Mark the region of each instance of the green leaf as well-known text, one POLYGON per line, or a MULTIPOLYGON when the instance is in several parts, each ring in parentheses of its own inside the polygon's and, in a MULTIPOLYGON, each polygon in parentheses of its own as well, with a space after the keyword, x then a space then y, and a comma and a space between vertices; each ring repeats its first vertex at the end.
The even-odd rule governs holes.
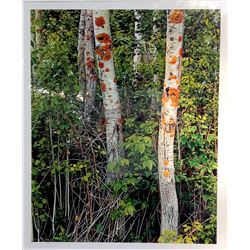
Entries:
POLYGON ((149 206, 148 202, 144 201, 141 203, 141 208, 144 209, 148 207, 149 206))
POLYGON ((183 231, 186 232, 190 230, 192 228, 190 226, 186 225, 184 225, 183 228, 184 228, 183 231))
POLYGON ((92 174, 89 172, 87 172, 85 176, 82 177, 82 180, 86 182, 88 182, 89 178, 89 176, 90 178, 92 174))
POLYGON ((159 244, 160 243, 164 243, 164 237, 162 236, 161 235, 158 239, 159 244))
POLYGON ((132 216, 133 216, 133 215, 135 211, 135 210, 134 206, 130 205, 129 206, 125 208, 125 215, 129 215, 128 214, 132 216))
POLYGON ((118 181, 114 183, 113 188, 114 192, 116 192, 117 193, 122 187, 123 186, 121 182, 119 181, 118 181))
POLYGON ((120 160, 120 165, 123 166, 128 166, 129 164, 129 160, 124 158, 120 160))
POLYGON ((140 144, 137 145, 138 149, 138 151, 141 153, 139 154, 143 154, 145 150, 145 145, 140 143, 140 144))
POLYGON ((149 159, 149 160, 144 161, 143 164, 143 168, 147 168, 151 171, 153 167, 154 163, 153 161, 149 159))
POLYGON ((130 185, 136 186, 137 180, 136 178, 127 178, 126 181, 127 179, 127 184, 132 184, 130 185))
POLYGON ((186 243, 189 244, 193 244, 192 238, 189 237, 185 237, 186 243))

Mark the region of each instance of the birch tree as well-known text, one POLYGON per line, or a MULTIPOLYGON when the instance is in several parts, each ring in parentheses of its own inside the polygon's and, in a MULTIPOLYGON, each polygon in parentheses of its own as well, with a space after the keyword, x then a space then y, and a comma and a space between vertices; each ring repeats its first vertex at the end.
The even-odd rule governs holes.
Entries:
MULTIPOLYGON (((159 10, 154 10, 153 13, 153 36, 154 40, 153 49, 153 62, 155 66, 157 63, 158 50, 156 45, 157 43, 158 38, 159 34, 159 29, 156 22, 157 21, 157 17, 159 10)), ((154 112, 156 112, 158 111, 158 107, 156 97, 156 95, 152 89, 151 94, 151 107, 154 112)), ((159 76, 157 71, 157 67, 156 67, 154 72, 153 81, 156 87, 158 84, 159 80, 159 76)))
MULTIPOLYGON (((85 83, 85 75, 86 77, 85 70, 85 65, 84 56, 85 44, 84 40, 85 32, 85 26, 86 28, 85 20, 86 10, 81 10, 80 15, 79 26, 78 45, 78 76, 79 82, 81 89, 81 94, 83 98, 85 91, 86 88, 85 83)), ((84 111, 84 106, 83 109, 84 111)))
MULTIPOLYGON (((109 12, 106 10, 94 10, 93 13, 94 29, 96 49, 96 53, 98 62, 98 67, 104 107, 106 130, 107 150, 109 163, 116 162, 123 154, 122 146, 121 146, 123 142, 122 125, 120 101, 116 81, 114 67, 112 49, 111 51, 112 43, 110 32, 109 12)), ((107 171, 107 180, 108 182, 115 179, 117 177, 115 173, 111 171, 107 171)))
POLYGON ((79 82, 82 87, 84 94, 84 118, 89 121, 91 112, 94 110, 95 102, 96 81, 97 79, 94 68, 95 67, 94 50, 94 33, 93 18, 93 14, 92 10, 81 10, 79 26, 78 48, 79 68, 79 82))
POLYGON ((134 82, 135 84, 138 80, 139 76, 138 67, 139 63, 141 63, 142 57, 141 49, 142 45, 142 39, 141 28, 141 24, 142 18, 140 13, 139 10, 134 10, 135 24, 135 28, 134 26, 135 31, 134 32, 135 38, 135 42, 136 44, 134 50, 133 64, 134 76, 134 82))
MULTIPOLYGON (((158 51, 156 44, 157 44, 157 40, 159 31, 159 28, 157 26, 157 22, 156 24, 157 18, 158 10, 154 10, 153 13, 153 37, 155 38, 155 42, 153 48, 153 62, 156 64, 157 61, 158 51)), ((155 70, 153 80, 156 84, 159 80, 159 77, 157 72, 155 70)))
POLYGON ((162 99, 161 118, 159 129, 158 148, 158 163, 159 181, 161 204, 161 234, 166 230, 177 231, 178 225, 178 202, 175 185, 174 164, 174 140, 177 117, 177 112, 179 97, 179 88, 181 77, 182 44, 183 39, 184 19, 184 12, 181 10, 171 10, 167 12, 167 32, 166 53, 165 76, 162 99))

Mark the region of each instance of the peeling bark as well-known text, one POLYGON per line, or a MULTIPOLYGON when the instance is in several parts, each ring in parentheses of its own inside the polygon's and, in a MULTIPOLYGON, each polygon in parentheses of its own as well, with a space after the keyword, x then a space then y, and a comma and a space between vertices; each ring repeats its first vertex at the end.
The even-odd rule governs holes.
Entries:
POLYGON ((162 97, 161 120, 159 129, 158 148, 158 163, 159 181, 161 204, 161 234, 166 230, 172 230, 177 232, 178 224, 178 201, 176 192, 174 170, 174 140, 177 116, 177 110, 179 98, 179 88, 181 77, 182 44, 184 24, 184 12, 181 10, 172 10, 167 12, 167 32, 166 55, 166 59, 165 78, 162 97))

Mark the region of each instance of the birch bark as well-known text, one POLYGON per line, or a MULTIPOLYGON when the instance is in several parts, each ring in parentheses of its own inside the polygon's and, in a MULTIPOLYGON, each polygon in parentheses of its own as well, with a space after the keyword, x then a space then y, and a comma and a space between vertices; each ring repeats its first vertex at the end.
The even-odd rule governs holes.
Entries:
MULTIPOLYGON (((153 24, 154 22, 153 29, 153 37, 154 37, 156 41, 158 37, 158 35, 159 30, 156 23, 158 11, 156 10, 154 10, 153 15, 153 24)), ((158 52, 157 48, 156 43, 154 43, 153 60, 154 64, 156 64, 157 60, 158 52)), ((153 80, 156 84, 159 80, 159 77, 157 73, 158 72, 154 72, 154 75, 153 80)))
POLYGON ((136 83, 140 77, 138 70, 138 66, 142 59, 141 49, 142 45, 142 40, 141 27, 141 23, 142 19, 141 15, 138 10, 134 10, 135 24, 135 29, 134 33, 135 37, 135 41, 136 45, 134 50, 133 65, 134 74, 135 80, 134 78, 134 83, 136 83))
MULTIPOLYGON (((159 30, 156 23, 157 17, 159 11, 158 10, 154 10, 153 13, 153 35, 155 43, 154 42, 153 49, 153 61, 154 65, 157 65, 157 61, 158 51, 156 44, 158 37, 159 30)), ((151 107, 154 112, 157 112, 159 108, 159 107, 157 104, 156 93, 155 93, 151 91, 151 107)), ((155 70, 153 78, 154 86, 157 86, 159 81, 159 76, 157 70, 157 66, 155 66, 155 70)))
POLYGON ((85 63, 86 85, 85 91, 84 106, 84 117, 85 119, 90 120, 90 115, 93 110, 94 110, 95 104, 95 103, 96 82, 97 78, 94 68, 95 68, 94 49, 94 31, 93 18, 93 14, 92 10, 85 10, 85 29, 84 40, 85 46, 84 53, 85 63))
MULTIPOLYGON (((111 51, 112 43, 110 32, 109 12, 106 10, 94 10, 93 12, 94 32, 95 36, 96 52, 98 63, 98 67, 101 87, 103 98, 105 118, 106 128, 106 134, 108 157, 108 163, 115 162, 123 155, 122 145, 123 141, 120 101, 116 81, 114 67, 112 49, 111 51)), ((118 177, 114 172, 107 171, 107 182, 111 181, 118 177)))
POLYGON ((159 181, 161 204, 161 234, 166 230, 177 231, 178 225, 178 201, 176 192, 174 170, 174 140, 177 116, 177 110, 179 98, 179 88, 181 77, 182 44, 184 24, 184 12, 181 10, 171 10, 167 12, 167 32, 166 55, 166 59, 165 78, 162 97, 161 120, 159 129, 158 148, 158 163, 159 181))
MULTIPOLYGON (((86 86, 85 85, 85 69, 84 54, 85 46, 84 41, 85 29, 86 23, 85 25, 85 20, 86 10, 81 10, 79 23, 79 27, 78 44, 78 71, 79 77, 78 75, 79 83, 81 90, 82 94, 81 92, 82 98, 84 95, 86 86)), ((81 108, 84 109, 84 107, 81 108)))

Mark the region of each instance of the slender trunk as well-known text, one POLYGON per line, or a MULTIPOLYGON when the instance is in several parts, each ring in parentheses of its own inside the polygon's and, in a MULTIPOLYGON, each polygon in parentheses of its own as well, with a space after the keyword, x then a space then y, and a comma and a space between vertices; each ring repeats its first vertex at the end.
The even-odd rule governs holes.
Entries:
POLYGON ((38 48, 38 49, 43 47, 43 29, 42 25, 43 19, 43 10, 38 9, 36 10, 35 11, 35 12, 36 30, 35 28, 36 32, 36 36, 35 34, 36 42, 36 48, 38 48))
MULTIPOLYGON (((80 94, 82 98, 83 101, 84 99, 84 94, 86 89, 85 74, 85 66, 84 57, 85 51, 84 53, 85 47, 84 41, 85 31, 85 26, 86 28, 85 19, 85 14, 86 10, 81 10, 79 24, 78 46, 78 76, 79 84, 81 89, 80 94)), ((82 110, 84 113, 84 102, 82 105, 82 110)))
POLYGON ((84 99, 83 108, 83 116, 85 120, 90 120, 90 116, 95 106, 95 99, 96 85, 97 77, 94 68, 95 64, 94 53, 94 33, 93 18, 93 14, 92 10, 81 10, 79 25, 78 49, 78 54, 79 76, 79 83, 82 89, 83 101, 84 99))
POLYGON ((142 56, 141 49, 142 45, 142 41, 141 26, 141 20, 142 18, 140 13, 138 10, 134 10, 135 24, 135 29, 134 33, 135 37, 135 41, 136 45, 135 45, 133 61, 134 79, 134 84, 136 84, 140 78, 140 75, 138 71, 138 66, 140 62, 141 64, 142 56))
MULTIPOLYGON (((94 29, 96 48, 96 52, 98 61, 98 65, 100 80, 101 87, 103 98, 104 109, 106 128, 106 136, 108 159, 108 163, 114 163, 118 161, 123 155, 122 142, 123 144, 122 122, 121 115, 120 102, 115 76, 114 65, 113 61, 112 46, 112 42, 110 30, 109 14, 108 10, 94 10, 93 13, 94 29)), ((113 230, 112 235, 111 241, 113 241, 115 236, 121 239, 125 233, 125 221, 123 217, 115 221, 113 230)), ((122 172, 120 171, 117 173, 107 170, 107 177, 106 181, 109 182, 122 177, 122 172)), ((117 198, 116 203, 117 208, 119 203, 119 198, 117 198)))
MULTIPOLYGON (((156 44, 156 43, 158 36, 159 30, 156 24, 157 14, 158 11, 156 9, 153 13, 153 24, 154 22, 153 28, 153 32, 154 42, 155 40, 153 47, 153 62, 155 66, 153 80, 155 88, 158 84, 159 80, 159 78, 157 70, 157 62, 158 50, 156 44)), ((151 94, 151 107, 154 112, 156 112, 158 111, 158 107, 157 102, 156 95, 153 91, 151 94)))
MULTIPOLYGON (((152 111, 153 117, 159 116, 158 115, 158 113, 160 109, 160 106, 158 102, 157 104, 157 92, 159 84, 159 78, 157 66, 157 62, 158 50, 157 45, 156 47, 159 31, 159 30, 156 23, 157 15, 159 11, 160 10, 154 10, 153 15, 153 53, 152 51, 153 58, 154 70, 153 83, 154 83, 152 87, 150 87, 150 106, 152 111)), ((156 153, 157 151, 157 147, 158 139, 156 134, 155 133, 152 137, 153 148, 156 153)))
MULTIPOLYGON (((108 157, 108 163, 115 162, 120 158, 123 153, 122 147, 121 145, 123 141, 121 112, 119 96, 116 81, 113 61, 113 57, 111 49, 112 43, 110 32, 109 13, 107 10, 94 10, 93 13, 94 27, 96 47, 96 52, 98 60, 98 67, 99 71, 101 88, 103 97, 104 108, 106 128, 106 134, 108 157)), ((113 180, 117 177, 114 172, 107 172, 107 180, 109 181, 113 180)))
MULTIPOLYGON (((54 178, 54 187, 53 202, 52 219, 52 229, 53 237, 55 234, 55 226, 56 210, 56 203, 57 184, 57 180, 56 171, 55 169, 54 178)), ((54 163, 55 159, 53 143, 53 134, 52 121, 50 116, 49 118, 49 123, 50 139, 51 148, 52 160, 52 166, 54 163)))
MULTIPOLYGON (((36 44, 35 37, 36 39, 35 34, 35 33, 31 31, 30 34, 31 38, 30 36, 30 47, 31 45, 30 49, 32 53, 33 52, 35 48, 36 44)), ((31 23, 33 23, 34 20, 31 19, 31 23)))
POLYGON ((67 152, 66 153, 67 169, 65 176, 65 213, 64 215, 68 217, 69 220, 70 214, 70 192, 69 194, 70 190, 70 186, 69 181, 70 183, 69 168, 69 158, 70 150, 69 152, 69 147, 67 144, 66 148, 67 152))
POLYGON ((167 27, 166 60, 165 78, 162 98, 161 119, 159 131, 158 146, 158 161, 159 181, 161 204, 161 234, 166 230, 172 230, 177 232, 178 224, 178 201, 176 192, 174 170, 174 140, 177 116, 177 110, 179 98, 179 88, 181 76, 182 45, 184 24, 184 14, 182 10, 172 10, 167 12, 167 27))
POLYGON ((93 14, 92 10, 86 10, 85 21, 85 33, 84 37, 85 47, 84 53, 85 61, 86 85, 85 93, 84 106, 84 117, 88 120, 90 120, 90 115, 91 113, 94 109, 95 101, 96 83, 97 77, 94 68, 95 63, 94 56, 94 33, 93 18, 93 14))

